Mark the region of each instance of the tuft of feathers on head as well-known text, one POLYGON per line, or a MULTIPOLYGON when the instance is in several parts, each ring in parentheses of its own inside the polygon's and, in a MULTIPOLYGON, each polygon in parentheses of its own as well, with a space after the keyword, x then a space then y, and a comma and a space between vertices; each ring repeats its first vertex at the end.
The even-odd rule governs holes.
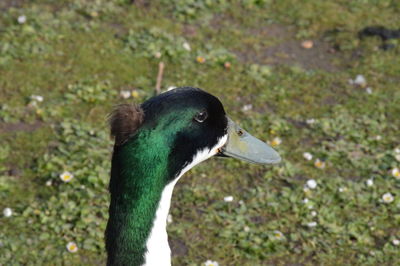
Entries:
POLYGON ((144 113, 142 109, 138 106, 134 104, 121 104, 116 106, 109 116, 109 123, 111 130, 111 134, 115 139, 115 144, 120 145, 124 144, 128 139, 131 136, 136 132, 143 122, 144 118, 144 113))

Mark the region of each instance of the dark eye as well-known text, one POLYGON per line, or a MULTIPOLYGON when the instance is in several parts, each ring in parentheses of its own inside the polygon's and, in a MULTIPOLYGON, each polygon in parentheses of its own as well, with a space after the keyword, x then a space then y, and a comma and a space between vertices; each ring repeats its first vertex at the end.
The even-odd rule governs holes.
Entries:
POLYGON ((196 120, 196 121, 201 123, 205 121, 207 119, 208 115, 207 111, 205 110, 204 110, 200 112, 195 115, 194 120, 196 120))

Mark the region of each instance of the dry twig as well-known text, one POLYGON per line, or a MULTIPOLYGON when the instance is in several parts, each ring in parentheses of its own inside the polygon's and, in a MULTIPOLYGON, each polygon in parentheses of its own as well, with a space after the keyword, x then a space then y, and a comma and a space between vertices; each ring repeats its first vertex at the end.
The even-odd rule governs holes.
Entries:
POLYGON ((159 68, 157 78, 156 86, 155 90, 156 88, 156 93, 157 95, 161 93, 161 84, 163 76, 164 68, 165 66, 163 62, 160 62, 159 64, 159 68))

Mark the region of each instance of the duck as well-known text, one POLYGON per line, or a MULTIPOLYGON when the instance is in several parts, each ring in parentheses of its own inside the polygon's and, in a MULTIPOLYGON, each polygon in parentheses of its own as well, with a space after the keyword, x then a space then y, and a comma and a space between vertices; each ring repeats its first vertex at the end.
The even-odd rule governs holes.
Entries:
POLYGON ((199 88, 181 87, 156 95, 139 105, 129 104, 118 105, 110 114, 109 119, 111 134, 115 140, 111 161, 111 174, 109 186, 110 197, 109 216, 105 233, 107 257, 107 265, 129 265, 164 266, 171 265, 171 255, 166 228, 172 195, 175 184, 186 172, 196 165, 214 156, 223 157, 230 157, 257 164, 278 164, 281 160, 279 154, 267 144, 253 136, 239 126, 227 115, 221 102, 217 97, 199 88))

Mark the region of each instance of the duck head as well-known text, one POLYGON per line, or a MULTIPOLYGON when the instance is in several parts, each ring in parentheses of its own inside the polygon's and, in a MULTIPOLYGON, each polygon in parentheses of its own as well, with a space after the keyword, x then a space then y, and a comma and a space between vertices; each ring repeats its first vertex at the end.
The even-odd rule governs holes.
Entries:
POLYGON ((128 105, 118 107, 111 117, 111 131, 116 139, 116 146, 124 145, 137 138, 152 140, 146 142, 148 149, 169 149, 168 159, 169 172, 181 175, 195 165, 215 155, 225 157, 231 157, 257 164, 274 164, 279 163, 281 159, 277 152, 261 140, 257 139, 241 128, 228 117, 221 102, 214 96, 198 88, 184 87, 171 90, 149 99, 139 107, 128 105))

